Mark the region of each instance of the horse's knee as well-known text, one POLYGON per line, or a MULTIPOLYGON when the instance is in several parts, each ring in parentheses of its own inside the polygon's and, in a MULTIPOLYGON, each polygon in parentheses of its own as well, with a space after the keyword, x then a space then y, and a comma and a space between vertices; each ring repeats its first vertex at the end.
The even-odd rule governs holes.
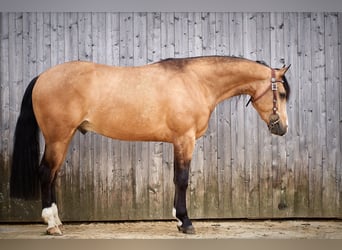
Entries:
POLYGON ((174 183, 176 186, 178 188, 182 190, 186 190, 188 186, 189 176, 189 169, 179 169, 175 172, 174 179, 174 183))

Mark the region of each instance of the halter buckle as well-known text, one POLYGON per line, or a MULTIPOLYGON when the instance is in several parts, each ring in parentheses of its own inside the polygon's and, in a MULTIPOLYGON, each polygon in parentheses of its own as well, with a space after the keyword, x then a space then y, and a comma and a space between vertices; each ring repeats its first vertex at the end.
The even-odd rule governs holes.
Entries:
POLYGON ((277 91, 277 86, 276 82, 274 78, 272 78, 272 91, 277 91))

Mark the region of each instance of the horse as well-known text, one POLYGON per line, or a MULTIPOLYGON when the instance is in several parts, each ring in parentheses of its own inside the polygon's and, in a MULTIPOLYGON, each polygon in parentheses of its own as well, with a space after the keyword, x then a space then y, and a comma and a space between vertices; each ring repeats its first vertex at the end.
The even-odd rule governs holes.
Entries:
POLYGON ((174 154, 174 175, 173 180, 175 188, 173 215, 178 222, 177 227, 180 232, 190 234, 195 233, 194 227, 188 215, 186 201, 190 164, 195 145, 195 141, 203 135, 207 129, 210 116, 215 107, 222 101, 231 97, 244 94, 251 97, 247 105, 251 103, 268 127, 271 133, 281 136, 288 131, 286 104, 290 91, 285 75, 290 66, 279 68, 272 68, 261 62, 247 59, 227 56, 204 56, 200 57, 167 59, 141 66, 112 66, 82 61, 67 62, 51 67, 33 79, 29 84, 23 96, 20 112, 15 129, 10 181, 10 197, 22 199, 42 199, 42 218, 47 225, 46 234, 51 235, 62 235, 62 223, 58 215, 55 186, 57 175, 63 163, 71 140, 76 131, 84 133, 91 131, 113 139, 129 141, 160 141, 173 144, 174 154), (42 134, 45 142, 45 148, 41 161, 39 153, 39 130, 42 134))

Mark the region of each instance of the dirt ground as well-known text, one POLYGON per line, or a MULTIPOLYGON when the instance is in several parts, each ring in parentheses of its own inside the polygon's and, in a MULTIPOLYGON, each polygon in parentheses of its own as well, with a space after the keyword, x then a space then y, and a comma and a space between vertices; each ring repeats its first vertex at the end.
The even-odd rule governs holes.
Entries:
POLYGON ((276 221, 272 220, 258 221, 249 220, 243 221, 232 221, 193 221, 197 233, 193 235, 188 235, 178 232, 175 221, 140 222, 122 222, 100 223, 66 223, 63 230, 64 234, 61 236, 49 236, 45 234, 45 225, 41 224, 0 224, 0 239, 45 239, 49 238, 64 239, 180 239, 184 238, 193 239, 342 239, 342 220, 336 220, 319 221, 315 220, 286 220, 276 221))

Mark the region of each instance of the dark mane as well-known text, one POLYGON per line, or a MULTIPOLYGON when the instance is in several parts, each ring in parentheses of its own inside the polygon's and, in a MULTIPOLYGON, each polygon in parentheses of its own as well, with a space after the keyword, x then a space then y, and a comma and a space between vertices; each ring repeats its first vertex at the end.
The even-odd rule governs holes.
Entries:
POLYGON ((257 60, 256 62, 265 66, 270 67, 265 61, 261 60, 257 60))
POLYGON ((167 69, 180 70, 181 70, 187 65, 188 65, 191 58, 168 58, 155 63, 162 65, 160 66, 162 66, 167 69))
POLYGON ((159 64, 165 68, 176 70, 181 70, 195 60, 207 59, 211 59, 217 61, 224 61, 224 62, 236 60, 250 60, 245 58, 232 56, 223 56, 217 55, 219 56, 212 55, 214 56, 199 56, 195 57, 179 58, 170 58, 164 59, 158 62, 155 64, 159 64))
POLYGON ((286 93, 286 99, 289 100, 291 91, 290 87, 286 78, 284 74, 283 79, 283 85, 285 89, 286 93))

